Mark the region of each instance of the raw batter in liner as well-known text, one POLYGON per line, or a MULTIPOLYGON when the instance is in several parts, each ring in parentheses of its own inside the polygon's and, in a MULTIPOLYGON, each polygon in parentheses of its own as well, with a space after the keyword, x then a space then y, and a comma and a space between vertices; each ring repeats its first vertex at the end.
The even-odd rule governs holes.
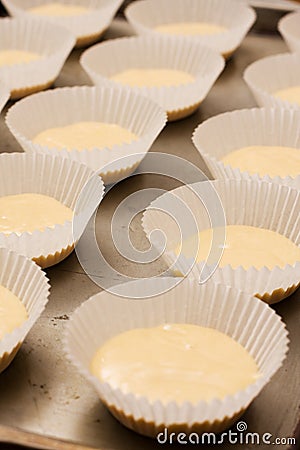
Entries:
POLYGON ((36 230, 44 231, 46 227, 53 227, 57 224, 62 224, 67 221, 71 221, 73 217, 73 211, 69 208, 55 199, 51 197, 44 195, 32 193, 27 193, 23 194, 11 195, 8 196, 0 197, 0 232, 2 233, 9 234, 13 232, 20 234, 24 232, 32 232, 36 230))
MULTIPOLYGON (((226 241, 224 247, 224 251, 219 266, 223 267, 229 264, 234 268, 241 266, 245 269, 252 267, 259 269, 265 266, 272 270, 276 265, 282 268, 287 264, 293 265, 300 260, 300 248, 289 239, 279 233, 269 230, 250 226, 240 225, 228 225, 226 228, 226 241)), ((182 249, 179 246, 176 250, 177 256, 181 251, 185 257, 190 258, 197 256, 196 261, 198 262, 205 261, 209 253, 212 240, 212 229, 200 231, 199 236, 194 235, 183 242, 182 249), (197 250, 199 244, 198 254, 197 250)))
POLYGON ((194 403, 213 400, 213 398, 222 399, 228 395, 232 395, 248 386, 256 381, 260 374, 254 360, 245 348, 228 336, 214 329, 190 324, 165 324, 154 328, 129 330, 110 339, 97 351, 91 362, 91 372, 103 382, 108 382, 114 389, 118 388, 124 393, 133 393, 138 396, 145 396, 151 402, 159 400, 165 404, 171 401, 179 403, 187 401, 194 403))
POLYGON ((182 22, 180 23, 173 23, 165 24, 155 27, 154 30, 163 33, 177 35, 195 36, 200 35, 200 36, 207 35, 213 35, 222 33, 228 30, 223 26, 212 23, 206 22, 182 22))
POLYGON ((38 54, 38 53, 14 49, 9 49, 11 50, 1 50, 0 53, 0 67, 11 66, 27 63, 38 60, 38 59, 42 58, 42 56, 38 54))
POLYGON ((78 16, 90 12, 91 10, 85 7, 76 5, 63 4, 56 2, 49 3, 32 8, 31 7, 28 11, 33 14, 47 16, 78 16))
POLYGON ((130 131, 116 124, 97 122, 78 122, 76 123, 61 127, 47 129, 38 134, 33 140, 34 143, 51 148, 55 148, 60 150, 65 149, 69 151, 75 149, 81 151, 86 149, 91 150, 95 148, 111 148, 116 145, 120 145, 131 142, 138 139, 138 136, 130 131))
POLYGON ((296 103, 300 105, 300 84, 299 86, 295 86, 283 89, 276 91, 273 95, 278 98, 282 100, 287 101, 291 103, 296 103))
POLYGON ((110 79, 116 82, 133 87, 160 87, 177 86, 185 84, 192 83, 195 79, 192 75, 186 72, 178 70, 168 69, 145 69, 136 68, 132 69, 125 70, 112 76, 110 79))
POLYGON ((20 326, 27 320, 28 316, 25 306, 22 303, 17 296, 14 295, 11 291, 4 287, 5 286, 0 285, 0 340, 3 339, 4 335, 11 332, 16 328, 20 326))
POLYGON ((234 168, 238 168, 243 172, 247 172, 252 175, 258 174, 262 177, 266 175, 273 177, 279 176, 283 178, 287 176, 296 177, 300 174, 300 149, 281 146, 249 146, 231 152, 222 158, 222 162, 226 165, 230 165, 234 168))

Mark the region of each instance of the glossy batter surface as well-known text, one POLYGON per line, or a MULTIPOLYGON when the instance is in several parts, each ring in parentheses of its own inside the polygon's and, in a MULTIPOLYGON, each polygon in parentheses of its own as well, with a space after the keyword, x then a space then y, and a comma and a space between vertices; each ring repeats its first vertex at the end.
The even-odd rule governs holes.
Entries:
POLYGON ((180 35, 190 35, 194 36, 201 35, 212 35, 222 33, 228 30, 226 28, 216 24, 204 22, 183 22, 179 23, 171 23, 158 26, 154 28, 157 31, 162 33, 180 35))
POLYGON ((39 230, 43 231, 47 227, 53 227, 57 224, 62 224, 66 221, 71 221, 73 216, 73 211, 69 208, 55 199, 51 197, 44 195, 32 193, 26 193, 24 194, 12 195, 0 197, 0 232, 7 234, 14 232, 19 234, 25 232, 32 232, 35 230, 39 230))
POLYGON ((299 86, 295 86, 288 88, 276 91, 273 95, 276 97, 281 99, 282 100, 287 101, 291 103, 296 103, 300 105, 300 84, 299 86))
POLYGON ((50 16, 76 16, 80 15, 85 14, 90 10, 82 6, 74 5, 64 4, 57 2, 53 2, 46 4, 42 5, 29 9, 29 12, 39 15, 50 16))
POLYGON ((127 129, 116 124, 97 122, 78 122, 73 124, 61 127, 47 129, 38 134, 33 140, 34 143, 51 148, 55 148, 60 150, 65 149, 69 151, 75 149, 80 151, 85 150, 91 150, 95 148, 111 148, 116 145, 120 145, 131 142, 138 139, 138 136, 127 129))
POLYGON ((7 66, 12 66, 31 62, 40 59, 41 57, 42 56, 37 53, 31 52, 11 49, 13 50, 1 50, 0 53, 0 67, 7 66))
POLYGON ((190 83, 194 81, 194 77, 190 74, 186 72, 178 70, 168 69, 130 69, 118 73, 111 77, 111 80, 133 87, 149 87, 172 86, 178 86, 184 84, 190 83))
POLYGON ((222 399, 227 395, 233 394, 256 381, 259 375, 258 368, 254 360, 242 346, 231 338, 217 330, 190 324, 167 324, 147 329, 132 329, 114 337, 108 341, 98 350, 91 363, 91 372, 103 382, 107 382, 114 388, 120 388, 122 392, 146 397, 151 401, 159 400, 165 403, 173 401, 180 403, 187 401, 196 403, 202 400, 208 401, 214 398, 222 399))
MULTIPOLYGON (((234 268, 241 266, 246 269, 253 267, 259 269, 265 266, 271 270, 276 266, 283 267, 287 264, 293 265, 300 260, 300 248, 285 236, 270 230, 255 227, 240 225, 228 225, 226 228, 226 239, 223 254, 219 266, 223 267, 229 264, 234 268)), ((198 236, 192 236, 184 241, 183 254, 190 259, 197 255, 196 262, 206 261, 212 242, 213 233, 211 228, 200 232, 198 236), (199 243, 199 248, 197 254, 197 247, 199 243)), ((175 253, 179 254, 181 250, 178 246, 175 253)))
POLYGON ((9 290, 3 286, 0 285, 0 341, 4 336, 4 335, 11 332, 20 325, 27 320, 28 316, 25 306, 22 303, 17 296, 16 296, 9 290))
POLYGON ((283 178, 287 176, 295 177, 300 174, 300 149, 281 146, 249 146, 231 152, 221 159, 225 165, 230 165, 234 168, 239 168, 242 172, 247 171, 250 175, 258 174, 262 177, 266 175, 273 177, 279 176, 283 178))

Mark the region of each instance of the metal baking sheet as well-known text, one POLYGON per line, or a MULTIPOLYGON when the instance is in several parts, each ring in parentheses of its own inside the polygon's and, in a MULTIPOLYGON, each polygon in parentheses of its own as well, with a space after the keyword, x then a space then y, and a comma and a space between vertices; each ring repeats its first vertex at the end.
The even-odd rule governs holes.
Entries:
MULTIPOLYGON (((91 445, 103 450, 136 450, 157 448, 158 444, 154 441, 137 435, 121 426, 105 409, 93 388, 83 379, 66 359, 62 349, 62 338, 65 325, 75 308, 101 289, 83 272, 74 252, 67 260, 46 271, 52 285, 50 300, 45 312, 32 330, 11 366, 0 377, 0 424, 16 426, 26 430, 91 445)), ((242 78, 243 70, 252 62, 261 57, 287 50, 283 41, 277 36, 263 36, 249 35, 227 65, 225 70, 197 112, 189 118, 167 125, 153 146, 152 152, 166 152, 186 158, 207 172, 203 162, 191 142, 191 136, 195 127, 206 118, 225 111, 255 106, 255 102, 242 78)), ((300 291, 274 307, 286 323, 291 339, 290 350, 284 365, 246 411, 242 419, 247 425, 249 432, 269 433, 274 437, 285 438, 295 436, 299 419, 300 397, 300 367, 299 352, 300 330, 300 291)), ((116 269, 129 275, 142 274, 142 269, 128 262, 115 253, 110 237, 110 221, 115 208, 126 195, 149 185, 171 189, 172 182, 140 175, 127 180, 109 192, 99 210, 97 218, 97 233, 101 247, 116 269)), ((75 50, 69 58, 54 86, 70 86, 78 84, 91 84, 77 61, 82 51, 75 50)), ((1 152, 22 151, 5 126, 4 119, 11 102, 2 113, 0 125, 1 152)), ((123 21, 115 21, 105 38, 117 37, 132 34, 129 28, 123 21)), ((130 227, 135 243, 141 248, 146 248, 147 244, 138 218, 130 227)), ((256 446, 249 444, 234 444, 236 449, 249 449, 256 446)), ((151 273, 159 272, 163 265, 159 262, 151 268, 151 273)), ((225 449, 233 448, 228 442, 217 447, 225 449)), ((286 444, 277 444, 276 448, 289 448, 286 444)), ((0 444, 0 450, 7 449, 7 444, 0 444)), ((267 448, 267 444, 260 443, 260 448, 267 448)), ((170 448, 182 448, 173 444, 170 448)))

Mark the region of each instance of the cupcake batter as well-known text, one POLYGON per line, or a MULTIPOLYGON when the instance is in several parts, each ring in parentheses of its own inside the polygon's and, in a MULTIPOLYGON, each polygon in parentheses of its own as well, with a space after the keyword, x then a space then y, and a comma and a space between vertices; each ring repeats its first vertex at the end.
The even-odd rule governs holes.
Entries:
POLYGON ((300 84, 299 86, 295 86, 284 89, 279 90, 274 93, 273 95, 278 98, 282 100, 287 101, 291 103, 296 103, 300 106, 300 84))
POLYGON ((225 165, 230 165, 234 168, 238 168, 243 172, 247 172, 252 175, 257 173, 262 177, 266 175, 273 177, 279 176, 283 178, 287 176, 296 177, 300 174, 300 149, 281 146, 249 146, 231 152, 221 159, 225 165))
POLYGON ((0 285, 0 340, 3 339, 4 335, 11 332, 16 328, 22 325, 26 321, 28 317, 27 312, 25 307, 22 303, 17 296, 16 296, 9 290, 3 286, 0 285))
POLYGON ((165 24, 155 27, 154 30, 163 33, 177 35, 188 35, 192 36, 213 35, 222 33, 228 30, 227 28, 213 23, 201 22, 183 22, 181 23, 173 23, 165 24))
POLYGON ((0 232, 2 233, 9 234, 13 232, 20 234, 24 232, 32 232, 36 230, 44 231, 47 226, 52 228, 57 224, 62 224, 66 221, 71 221, 73 217, 73 211, 69 208, 55 199, 51 197, 44 195, 32 193, 26 193, 24 194, 12 195, 0 197, 0 232))
POLYGON ((33 140, 34 143, 51 148, 55 148, 60 150, 65 149, 69 151, 75 149, 80 151, 85 150, 91 150, 95 148, 111 148, 116 145, 120 145, 131 142, 138 139, 138 136, 131 132, 131 131, 116 124, 97 122, 80 122, 62 127, 48 129, 38 134, 33 140))
POLYGON ((46 4, 35 7, 28 10, 31 13, 39 15, 48 16, 77 16, 88 13, 89 9, 85 7, 76 5, 63 4, 58 2, 52 2, 46 4))
POLYGON ((41 58, 41 57, 42 56, 37 53, 27 51, 11 49, 12 50, 1 50, 0 53, 0 67, 7 66, 11 66, 20 64, 29 63, 33 61, 35 61, 41 58))
POLYGON ((214 329, 190 324, 165 324, 153 328, 129 330, 112 338, 99 348, 91 362, 91 372, 103 382, 107 382, 114 388, 118 388, 124 393, 133 393, 138 396, 145 396, 150 401, 161 400, 164 404, 174 400, 179 403, 188 401, 194 404, 203 401, 209 401, 215 398, 222 399, 228 395, 232 395, 248 386, 256 381, 260 374, 257 366, 254 360, 243 346, 228 336, 214 329))
MULTIPOLYGON (((234 268, 241 266, 245 269, 252 267, 259 269, 265 266, 272 270, 276 265, 282 268, 287 264, 293 265, 300 260, 300 248, 290 240, 284 236, 276 232, 269 230, 250 226, 240 225, 228 225, 226 228, 226 240, 222 257, 219 266, 223 267, 229 264, 234 268)), ((199 243, 199 248, 196 260, 198 262, 205 261, 209 253, 212 239, 212 228, 199 232, 199 239, 194 235, 187 239, 183 244, 184 248, 183 253, 187 258, 193 258, 196 253, 196 249, 199 243)), ((177 256, 181 251, 178 247, 176 251, 177 256)))
POLYGON ((178 70, 168 69, 137 69, 131 69, 125 70, 112 76, 111 79, 116 82, 133 87, 150 87, 173 86, 177 86, 193 82, 195 79, 192 75, 186 72, 178 70))

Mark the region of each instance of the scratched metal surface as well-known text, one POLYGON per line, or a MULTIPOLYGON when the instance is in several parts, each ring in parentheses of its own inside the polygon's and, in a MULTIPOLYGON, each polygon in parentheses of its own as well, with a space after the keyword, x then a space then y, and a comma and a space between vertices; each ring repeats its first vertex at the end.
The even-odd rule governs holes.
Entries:
MULTIPOLYGON (((92 445, 105 450, 149 450, 159 446, 156 442, 137 435, 122 427, 106 410, 98 399, 95 392, 67 361, 62 350, 62 337, 65 324, 74 309, 100 289, 84 272, 73 253, 66 261, 46 271, 52 285, 50 301, 43 315, 32 330, 11 366, 0 377, 0 423, 17 426, 22 429, 92 445)), ((239 108, 255 106, 255 102, 242 79, 242 72, 247 65, 260 57, 286 51, 286 46, 278 36, 263 36, 249 35, 229 63, 224 72, 196 114, 182 121, 169 124, 155 142, 152 151, 161 151, 183 156, 205 170, 203 162, 193 147, 190 139, 193 129, 205 119, 218 113, 239 108)), ((290 333, 291 344, 289 354, 285 364, 246 412, 243 419, 248 425, 248 430, 262 434, 268 432, 275 437, 294 436, 299 418, 300 396, 300 362, 299 358, 300 322, 300 292, 275 307, 276 311, 282 316, 290 333)), ((142 177, 124 183, 108 195, 101 206, 97 220, 97 232, 102 250, 116 268, 129 274, 142 273, 140 268, 123 260, 114 250, 109 239, 109 226, 112 213, 122 198, 129 193, 154 182, 148 177, 142 177)), ((54 86, 90 84, 78 63, 79 51, 73 51, 54 86)), ((2 114, 0 124, 1 152, 20 151, 20 148, 5 126, 4 117, 9 105, 2 114)), ((138 219, 131 228, 135 244, 140 248, 146 248, 147 244, 138 219)), ((115 37, 130 34, 129 27, 117 20, 105 37, 115 37)), ((160 262, 148 269, 153 273, 158 273, 164 265, 160 262)), ((171 184, 164 180, 156 180, 160 187, 171 188, 171 184)), ((236 449, 249 449, 252 445, 236 444, 236 449)), ((218 446, 225 449, 233 448, 229 443, 218 446)), ((0 450, 8 449, 6 444, 0 444, 0 450)), ((285 444, 276 448, 288 448, 285 444)), ((178 448, 174 444, 169 448, 178 448)))

